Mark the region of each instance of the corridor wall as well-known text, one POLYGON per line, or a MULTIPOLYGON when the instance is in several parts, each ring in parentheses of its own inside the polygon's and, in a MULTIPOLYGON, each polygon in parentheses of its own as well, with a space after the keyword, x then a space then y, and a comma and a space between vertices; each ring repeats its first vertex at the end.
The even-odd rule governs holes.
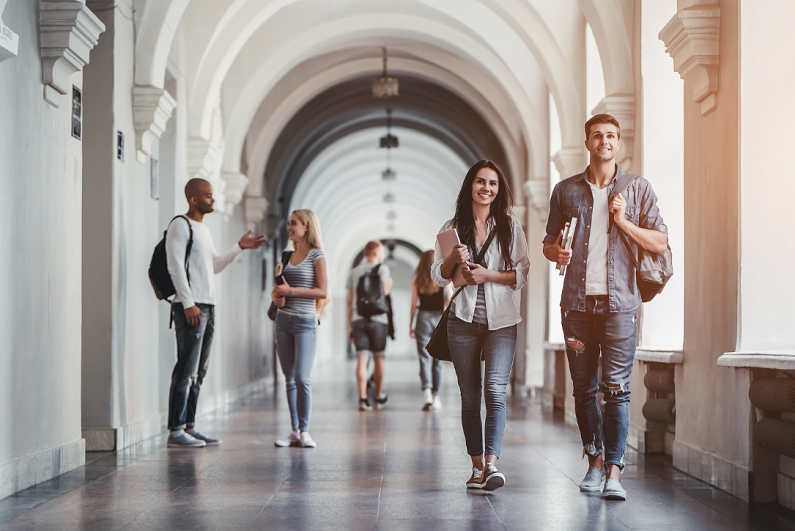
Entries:
MULTIPOLYGON (((37 2, 17 2, 8 3, 2 16, 5 24, 19 35, 19 56, 0 62, 0 188, 0 244, 4 257, 0 262, 0 415, 0 498, 81 465, 84 461, 84 444, 80 434, 81 262, 81 221, 82 163, 81 142, 71 137, 71 97, 65 96, 59 109, 43 100, 42 70, 39 47, 37 2)), ((71 81, 77 88, 82 88, 82 76, 76 73, 71 81)))

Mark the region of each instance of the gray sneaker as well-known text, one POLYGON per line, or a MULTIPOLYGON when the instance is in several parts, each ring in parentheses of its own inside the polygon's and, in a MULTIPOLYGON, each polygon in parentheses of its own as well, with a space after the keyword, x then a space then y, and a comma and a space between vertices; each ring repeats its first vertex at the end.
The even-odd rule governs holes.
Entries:
POLYGON ((626 500, 627 494, 626 490, 622 487, 619 480, 615 479, 608 479, 602 492, 602 497, 606 499, 613 500, 626 500))
POLYGON ((222 441, 220 439, 216 439, 208 437, 195 430, 185 432, 194 438, 205 442, 206 446, 215 446, 220 445, 222 441))
POLYGON ((167 439, 167 448, 194 448, 205 447, 206 445, 205 441, 196 438, 183 431, 179 433, 172 432, 167 439))
POLYGON ((589 469, 585 477, 580 484, 579 487, 581 491, 591 492, 595 492, 600 490, 603 479, 604 480, 606 473, 605 468, 601 471, 594 469, 589 469))

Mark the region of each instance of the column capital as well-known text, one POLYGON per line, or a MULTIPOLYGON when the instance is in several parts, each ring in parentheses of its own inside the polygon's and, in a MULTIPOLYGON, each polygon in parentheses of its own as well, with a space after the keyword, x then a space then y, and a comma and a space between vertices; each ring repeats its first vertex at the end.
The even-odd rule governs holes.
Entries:
POLYGON ((255 196, 246 196, 244 200, 244 210, 247 229, 253 230, 258 223, 264 219, 269 204, 266 198, 255 196))
POLYGON ((222 171, 222 178, 226 184, 224 191, 226 203, 225 207, 225 211, 231 214, 235 206, 240 203, 242 199, 249 182, 249 179, 243 174, 238 172, 222 171))
POLYGON ((635 100, 633 94, 612 94, 607 96, 593 109, 592 114, 608 114, 616 118, 619 122, 621 131, 621 147, 619 150, 616 161, 621 166, 624 171, 629 171, 632 165, 634 153, 635 123, 635 100))
POLYGON ((529 203, 545 218, 548 213, 550 191, 549 190, 549 180, 544 178, 538 179, 531 179, 522 184, 522 189, 528 199, 529 203))
POLYGON ((71 75, 82 69, 89 61, 90 51, 97 45, 99 35, 105 31, 105 26, 83 2, 77 0, 55 1, 39 0, 39 16, 42 71, 42 79, 45 86, 45 100, 55 107, 59 106, 59 95, 70 93, 71 75))
POLYGON ((136 134, 137 159, 141 163, 145 162, 147 156, 151 154, 152 143, 161 137, 176 105, 176 101, 166 90, 152 86, 146 86, 136 85, 133 89, 133 112, 136 134))
POLYGON ((555 165, 562 179, 581 173, 585 168, 587 164, 587 159, 585 155, 584 140, 583 138, 583 145, 574 147, 564 147, 552 156, 552 161, 555 165))
POLYGON ((706 115, 717 107, 719 53, 720 19, 720 6, 716 3, 708 5, 699 4, 679 10, 658 35, 666 46, 666 50, 674 61, 674 70, 679 73, 681 78, 691 83, 693 88, 693 100, 701 105, 702 115, 706 115))
POLYGON ((2 17, 5 6, 8 0, 0 0, 0 62, 18 56, 18 45, 19 39, 18 35, 5 26, 2 17))

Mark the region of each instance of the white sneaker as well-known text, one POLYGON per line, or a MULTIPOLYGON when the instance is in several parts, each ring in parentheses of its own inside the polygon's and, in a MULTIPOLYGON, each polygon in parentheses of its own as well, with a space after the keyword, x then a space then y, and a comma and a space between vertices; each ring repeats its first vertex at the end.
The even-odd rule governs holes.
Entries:
POLYGON ((434 395, 432 403, 432 408, 435 410, 439 410, 443 407, 442 406, 440 399, 438 395, 434 395))
POLYGON ((317 445, 315 441, 311 438, 308 432, 302 432, 300 438, 300 446, 304 448, 315 448, 317 445))
POLYGON ((291 432, 287 438, 275 441, 274 445, 277 447, 301 447, 301 439, 299 434, 297 430, 291 432))
POLYGON ((432 408, 433 402, 433 397, 431 389, 427 388, 423 390, 424 394, 424 404, 422 410, 424 411, 428 411, 432 408))
POLYGON ((206 445, 205 441, 194 438, 183 430, 171 432, 167 440, 167 448, 194 448, 205 447, 206 445))

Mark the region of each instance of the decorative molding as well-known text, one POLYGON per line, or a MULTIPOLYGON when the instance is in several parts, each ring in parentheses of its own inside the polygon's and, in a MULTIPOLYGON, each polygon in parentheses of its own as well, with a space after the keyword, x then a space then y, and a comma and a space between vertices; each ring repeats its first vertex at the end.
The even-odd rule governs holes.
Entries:
POLYGON ((555 165, 560 175, 561 180, 577 174, 582 173, 587 165, 584 146, 582 147, 565 147, 560 150, 552 157, 552 161, 555 165))
POLYGON ((740 368, 759 368, 783 370, 795 370, 795 351, 771 350, 773 351, 745 352, 735 352, 725 353, 717 359, 717 366, 740 368))
POLYGON ((607 114, 611 115, 617 119, 620 125, 621 146, 617 156, 617 162, 624 171, 629 171, 632 166, 634 151, 635 127, 635 104, 634 95, 630 94, 612 94, 607 96, 593 109, 592 114, 607 114))
POLYGON ((99 35, 105 31, 105 26, 88 8, 83 2, 75 0, 55 1, 39 0, 39 11, 40 37, 43 82, 45 86, 45 100, 56 107, 59 107, 59 95, 71 94, 71 75, 82 70, 89 61, 90 51, 97 45, 99 35))
POLYGON ((245 198, 244 205, 245 217, 247 228, 253 230, 258 223, 262 221, 266 214, 269 204, 266 198, 262 197, 248 196, 245 198))
POLYGON ((224 190, 226 206, 225 207, 225 212, 231 213, 236 205, 239 204, 242 199, 249 182, 248 178, 241 173, 224 171, 222 174, 222 178, 226 184, 224 190))
POLYGON ((683 364, 683 351, 661 351, 637 348, 634 359, 645 362, 671 364, 683 364))
POLYGON ((136 134, 137 160, 143 164, 151 153, 152 143, 161 137, 176 105, 176 101, 166 90, 152 86, 146 86, 136 85, 133 89, 133 112, 136 134))
MULTIPOLYGON (((18 35, 9 28, 3 24, 2 18, 0 18, 0 63, 7 59, 13 58, 18 55, 18 47, 19 39, 18 35)), ((2 15, 3 7, 5 6, 0 5, 0 15, 2 15)), ((2 0, 0 0, 0 4, 4 4, 2 0)))
POLYGON ((674 61, 674 68, 681 78, 692 83, 694 102, 701 102, 701 115, 706 115, 715 109, 717 105, 720 25, 720 7, 717 3, 710 5, 696 5, 678 11, 659 34, 659 38, 665 43, 667 51, 674 61))
POLYGON ((202 178, 212 181, 216 166, 223 151, 216 146, 214 142, 200 137, 190 137, 187 142, 187 165, 189 178, 202 178))
POLYGON ((522 184, 522 189, 532 206, 544 217, 546 217, 549 205, 549 183, 548 179, 531 179, 522 184))

